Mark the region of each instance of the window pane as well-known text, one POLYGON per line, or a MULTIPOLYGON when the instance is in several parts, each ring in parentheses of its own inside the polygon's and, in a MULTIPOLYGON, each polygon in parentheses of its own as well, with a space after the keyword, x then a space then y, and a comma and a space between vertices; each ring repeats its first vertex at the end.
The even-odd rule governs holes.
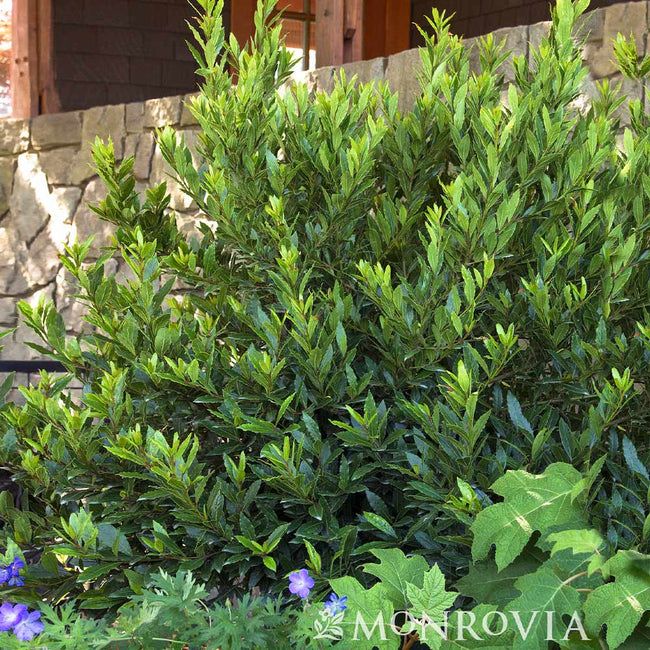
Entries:
POLYGON ((303 50, 305 46, 304 26, 309 23, 309 63, 308 67, 312 70, 315 66, 315 26, 313 21, 309 21, 309 15, 315 15, 316 4, 316 0, 311 0, 309 3, 304 0, 280 0, 276 8, 283 11, 286 17, 283 20, 283 30, 286 41, 287 47, 293 51, 300 60, 297 64, 297 68, 302 68, 303 50))
MULTIPOLYGON (((295 20, 283 19, 283 32, 286 39, 286 44, 289 49, 294 52, 295 56, 300 59, 296 67, 299 69, 302 68, 303 46, 303 27, 305 23, 301 21, 295 20)), ((310 40, 309 63, 309 69, 315 68, 315 32, 313 22, 310 26, 310 40)))

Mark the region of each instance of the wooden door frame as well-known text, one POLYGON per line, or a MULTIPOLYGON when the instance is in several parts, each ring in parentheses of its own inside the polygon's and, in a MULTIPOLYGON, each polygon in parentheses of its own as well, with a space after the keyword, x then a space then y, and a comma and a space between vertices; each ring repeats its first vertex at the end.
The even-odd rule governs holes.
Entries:
POLYGON ((410 42, 411 0, 318 0, 316 19, 317 66, 339 65, 354 61, 390 55, 409 48, 410 42))
POLYGON ((58 112, 60 108, 54 73, 53 20, 52 6, 53 0, 13 0, 12 9, 12 45, 11 78, 12 113, 14 117, 26 118, 45 113, 58 112))

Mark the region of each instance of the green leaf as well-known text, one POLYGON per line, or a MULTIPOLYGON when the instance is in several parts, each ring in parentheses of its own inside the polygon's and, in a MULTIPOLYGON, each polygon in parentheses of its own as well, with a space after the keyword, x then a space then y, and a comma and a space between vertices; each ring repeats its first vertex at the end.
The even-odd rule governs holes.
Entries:
POLYGON ((543 566, 534 573, 522 577, 516 581, 515 586, 522 594, 510 602, 507 608, 509 612, 519 612, 523 633, 518 627, 511 647, 529 650, 536 648, 546 650, 548 646, 547 637, 548 622, 545 612, 554 612, 552 619, 552 638, 561 640, 567 629, 562 620, 564 616, 571 618, 575 613, 580 611, 581 599, 580 594, 570 581, 564 580, 549 567, 543 566))
POLYGON ((115 605, 115 601, 105 597, 101 596, 90 596, 86 598, 82 596, 79 600, 79 607, 82 609, 101 610, 108 609, 115 605))
POLYGON ((552 557, 562 550, 570 549, 575 555, 586 554, 592 555, 587 569, 589 576, 601 567, 605 561, 603 554, 605 544, 601 535, 596 530, 588 530, 580 529, 578 530, 567 530, 550 534, 546 539, 553 544, 551 552, 552 557))
POLYGON ((605 463, 607 456, 603 455, 593 463, 586 474, 574 487, 572 493, 572 500, 582 497, 589 494, 594 483, 605 463))
POLYGON ((468 612, 464 610, 457 610, 450 615, 447 633, 447 638, 440 643, 430 643, 431 633, 427 628, 427 646, 434 649, 439 647, 443 650, 466 650, 478 648, 485 650, 494 650, 511 649, 515 634, 510 620, 508 629, 502 634, 488 637, 482 629, 482 623, 485 619, 492 629, 500 624, 494 615, 495 608, 491 605, 481 604, 468 612), (480 640, 474 638, 468 631, 466 627, 461 631, 460 626, 462 616, 462 625, 467 626, 473 616, 476 623, 473 627, 480 640))
POLYGON ((602 625, 607 625, 606 641, 611 650, 621 645, 632 633, 645 613, 650 610, 650 575, 646 566, 639 562, 636 554, 620 550, 607 564, 607 569, 615 581, 599 587, 588 595, 584 607, 587 627, 595 634, 599 633, 602 625))
POLYGON ((0 405, 4 401, 7 395, 11 389, 13 385, 14 379, 15 374, 10 372, 0 384, 0 405))
POLYGON ((280 421, 285 414, 288 408, 295 397, 295 392, 287 396, 283 401, 278 411, 278 414, 276 418, 276 424, 280 421))
POLYGON ((627 436, 623 436, 623 452, 626 463, 631 470, 641 475, 646 479, 650 479, 650 476, 647 469, 643 463, 639 458, 637 450, 632 441, 627 436))
POLYGON ((456 592, 446 592, 445 587, 445 578, 438 566, 434 565, 431 569, 424 574, 422 588, 410 583, 406 586, 408 598, 410 602, 409 612, 419 618, 425 616, 435 622, 443 621, 445 611, 452 607, 458 595, 456 592))
POLYGON ((536 434, 531 447, 531 458, 534 462, 538 458, 542 450, 548 441, 551 435, 552 430, 548 428, 543 428, 536 434))
POLYGON ((278 545, 285 534, 289 527, 289 524, 282 524, 277 527, 269 536, 263 545, 264 552, 269 553, 273 551, 278 545))
POLYGON ((344 328, 340 320, 336 328, 336 338, 337 344, 342 355, 345 356, 347 351, 347 336, 344 328))
POLYGON ((471 565, 468 574, 459 580, 455 585, 463 595, 469 596, 479 603, 489 603, 500 609, 520 594, 514 586, 518 579, 537 570, 540 566, 540 560, 527 552, 521 555, 500 572, 493 561, 489 561, 471 565))
POLYGON ((108 548, 112 550, 115 555, 121 554, 126 555, 132 555, 132 550, 126 536, 122 533, 114 526, 110 524, 99 524, 97 527, 99 548, 108 548))
POLYGON ((119 567, 120 563, 108 563, 104 564, 98 564, 84 569, 78 576, 76 581, 79 583, 91 582, 110 573, 119 567))
POLYGON ((397 535, 393 527, 382 517, 374 513, 368 512, 364 512, 363 515, 367 522, 377 529, 390 536, 396 539, 397 535))
POLYGON ((367 590, 355 578, 344 577, 330 580, 330 586, 337 595, 347 597, 347 607, 342 625, 345 632, 343 638, 349 640, 354 638, 354 648, 360 650, 396 650, 396 636, 389 626, 394 612, 393 604, 384 585, 379 583, 367 590), (355 638, 355 627, 357 633, 355 638))
POLYGON ((473 534, 472 555, 475 561, 485 559, 494 544, 496 548, 495 559, 499 571, 509 565, 522 551, 535 531, 544 532, 547 528, 567 524, 578 525, 583 522, 584 510, 578 500, 572 501, 571 496, 573 488, 582 478, 580 473, 570 465, 558 463, 551 465, 540 475, 533 475, 523 470, 509 471, 494 483, 491 489, 504 498, 503 502, 490 506, 478 514, 471 528, 473 534))
POLYGON ((145 577, 141 574, 135 571, 128 569, 124 570, 124 574, 128 581, 130 587, 135 594, 142 594, 143 588, 145 577))
POLYGON ((363 568, 365 572, 379 578, 394 606, 397 611, 408 609, 408 594, 407 589, 409 584, 420 588, 423 584, 424 575, 429 570, 429 565, 423 557, 418 555, 408 557, 399 549, 374 549, 370 552, 381 562, 377 563, 365 564, 363 568))
POLYGON ((241 535, 236 535, 235 539, 243 546, 254 553, 259 554, 263 554, 265 551, 263 546, 257 542, 246 537, 241 535))
POLYGON ((507 397, 508 412, 511 420, 515 425, 531 434, 533 433, 533 428, 529 422, 523 414, 520 404, 514 394, 509 391, 507 397))
POLYGON ((306 547, 309 559, 310 567, 317 575, 321 573, 322 567, 322 560, 320 554, 316 550, 312 543, 307 540, 303 540, 305 547, 306 547))

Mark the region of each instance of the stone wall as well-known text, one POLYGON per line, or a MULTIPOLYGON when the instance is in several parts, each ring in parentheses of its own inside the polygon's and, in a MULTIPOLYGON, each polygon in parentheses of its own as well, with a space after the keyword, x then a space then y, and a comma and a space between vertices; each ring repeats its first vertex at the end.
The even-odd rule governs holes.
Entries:
MULTIPOLYGON (((30 121, 0 120, 0 329, 17 326, 16 302, 21 298, 33 303, 41 296, 52 298, 63 315, 70 333, 80 332, 81 308, 72 301, 69 280, 58 259, 58 254, 70 240, 95 235, 94 253, 110 238, 110 227, 97 219, 86 205, 102 198, 102 188, 90 166, 90 143, 96 135, 113 138, 118 156, 135 155, 135 175, 142 186, 167 180, 167 169, 154 140, 154 128, 170 124, 185 132, 191 141, 196 128, 183 104, 184 97, 179 96, 34 118, 30 121)), ((586 88, 587 96, 595 87, 595 80, 606 78, 621 80, 612 61, 611 39, 619 32, 634 35, 640 52, 646 52, 649 14, 649 3, 645 1, 616 5, 591 12, 584 19, 580 30, 588 36, 584 54, 591 72, 586 88)), ((418 51, 410 50, 387 58, 345 65, 348 75, 356 74, 362 81, 385 79, 400 95, 401 107, 407 107, 417 94, 417 73, 420 63, 418 51)), ((548 22, 498 31, 496 36, 507 39, 507 48, 529 57, 529 44, 538 42, 548 28, 548 22)), ((30 334, 20 325, 12 336, 4 340, 5 348, 0 358, 18 360, 37 356, 24 345, 30 334)), ((329 89, 333 82, 334 68, 321 69, 296 75, 314 88, 329 89)), ((189 229, 194 222, 191 203, 171 182, 172 204, 189 229)), ((623 86, 629 97, 641 97, 643 92, 640 84, 625 79, 623 86)), ((466 44, 472 48, 475 42, 471 39, 466 44)))
MULTIPOLYGON (((112 138, 118 158, 135 155, 135 173, 141 188, 167 180, 172 194, 172 205, 187 222, 193 222, 190 203, 168 176, 164 161, 154 141, 154 129, 170 124, 185 132, 190 143, 196 128, 188 111, 184 109, 184 97, 177 96, 138 103, 123 104, 37 117, 31 120, 0 119, 0 331, 18 324, 17 301, 23 299, 35 304, 41 296, 53 299, 62 313, 70 333, 78 333, 81 327, 81 311, 71 298, 70 278, 57 257, 64 246, 74 240, 95 236, 91 255, 97 256, 102 246, 110 240, 112 227, 98 219, 87 205, 103 198, 103 187, 92 170, 90 145, 96 136, 112 138)), ((24 344, 30 334, 23 326, 10 337, 3 340, 4 347, 0 359, 22 360, 39 357, 24 344)))

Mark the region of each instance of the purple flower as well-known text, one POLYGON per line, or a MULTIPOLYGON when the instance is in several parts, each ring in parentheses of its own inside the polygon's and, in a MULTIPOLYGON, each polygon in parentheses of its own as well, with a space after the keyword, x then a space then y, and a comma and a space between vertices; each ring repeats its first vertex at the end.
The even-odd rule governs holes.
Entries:
POLYGON ((324 605, 324 610, 332 617, 346 610, 347 606, 346 604, 347 600, 346 596, 339 597, 335 593, 331 593, 328 599, 324 605))
POLYGON ((10 603, 3 603, 0 607, 0 632, 5 632, 14 629, 23 620, 28 616, 28 608, 22 604, 13 605, 10 603))
POLYGON ((14 633, 17 639, 21 641, 29 641, 43 632, 45 625, 40 621, 41 611, 33 611, 21 619, 14 627, 14 633))
POLYGON ((11 572, 11 577, 8 581, 8 586, 24 586, 24 581, 20 574, 20 570, 25 569, 25 564, 23 560, 19 557, 15 557, 11 564, 10 564, 8 568, 11 572))
POLYGON ((294 572, 289 575, 289 591, 303 599, 307 598, 314 585, 314 581, 309 574, 308 569, 301 569, 301 570, 294 572))
POLYGON ((24 586, 24 581, 20 574, 20 570, 25 567, 25 563, 20 557, 16 556, 9 565, 0 568, 0 586, 6 584, 9 586, 24 586))

